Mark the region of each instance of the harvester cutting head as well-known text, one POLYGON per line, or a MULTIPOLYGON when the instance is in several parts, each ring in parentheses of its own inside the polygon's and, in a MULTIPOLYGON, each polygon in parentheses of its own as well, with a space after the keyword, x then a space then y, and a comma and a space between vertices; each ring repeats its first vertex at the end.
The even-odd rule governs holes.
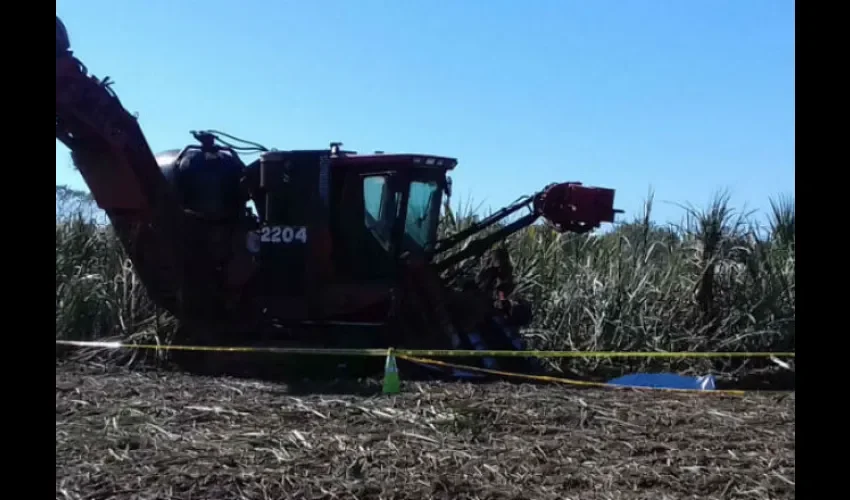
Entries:
POLYGON ((603 222, 614 222, 615 214, 622 211, 614 209, 614 190, 595 187, 586 187, 579 183, 562 183, 550 185, 534 202, 534 209, 559 232, 568 232, 584 233, 600 227, 603 222))

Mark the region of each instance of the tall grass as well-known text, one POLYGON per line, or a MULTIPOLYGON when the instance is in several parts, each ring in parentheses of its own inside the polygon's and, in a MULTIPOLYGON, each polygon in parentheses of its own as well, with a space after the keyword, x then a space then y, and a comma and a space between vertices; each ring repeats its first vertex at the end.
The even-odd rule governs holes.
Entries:
MULTIPOLYGON (((175 325, 173 320, 162 314, 149 298, 121 244, 87 194, 57 185, 56 194, 56 338, 71 340, 119 340, 152 343, 166 342, 175 325)), ((125 353, 115 353, 120 358, 126 359, 125 353)), ((130 361, 138 353, 133 352, 130 361)))
MULTIPOLYGON (((648 197, 643 213, 600 235, 558 234, 543 225, 531 226, 505 241, 511 253, 518 283, 517 291, 533 303, 535 320, 525 333, 535 348, 565 350, 708 351, 791 351, 795 350, 795 202, 792 196, 773 200, 767 225, 757 225, 754 214, 734 210, 726 193, 719 193, 707 207, 684 206, 681 223, 661 225, 652 220, 653 196, 648 197)), ((134 273, 126 254, 84 194, 57 187, 56 254, 56 338, 81 339, 143 337, 150 341, 166 342, 173 325, 165 316, 160 318, 134 273)), ((446 212, 440 229, 445 234, 457 231, 475 219, 470 204, 446 212)), ((605 360, 591 359, 568 363, 572 371, 595 372, 611 363, 605 360)), ((690 369, 706 369, 706 363, 690 363, 690 369)))

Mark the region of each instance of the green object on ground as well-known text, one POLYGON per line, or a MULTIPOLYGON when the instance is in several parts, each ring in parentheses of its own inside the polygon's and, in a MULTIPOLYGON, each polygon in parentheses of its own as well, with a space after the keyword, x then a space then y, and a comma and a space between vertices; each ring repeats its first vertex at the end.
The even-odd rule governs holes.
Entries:
POLYGON ((400 379, 396 362, 395 356, 391 348, 387 354, 383 384, 383 394, 396 394, 400 392, 400 379))

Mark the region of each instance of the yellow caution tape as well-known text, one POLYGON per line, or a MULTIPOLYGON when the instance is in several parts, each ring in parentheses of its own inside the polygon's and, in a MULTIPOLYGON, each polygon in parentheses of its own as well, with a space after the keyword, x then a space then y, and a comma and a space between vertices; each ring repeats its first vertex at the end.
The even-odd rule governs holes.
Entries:
MULTIPOLYGON (((481 351, 475 350, 435 350, 393 349, 398 356, 429 357, 506 357, 567 358, 749 358, 795 358, 795 352, 651 352, 567 351, 520 351, 498 350, 481 351)), ((120 342, 56 340, 56 345, 111 349, 171 350, 218 352, 295 354, 382 357, 387 355, 387 349, 316 348, 225 346, 199 346, 144 344, 129 344, 120 342)))
POLYGON ((600 382, 582 381, 552 376, 523 374, 462 365, 434 360, 402 355, 397 353, 396 358, 416 363, 453 368, 466 371, 477 372, 536 381, 556 383, 595 388, 618 389, 676 392, 699 393, 709 393, 717 395, 742 396, 746 395, 746 391, 738 390, 711 390, 707 391, 692 389, 666 388, 659 388, 635 386, 624 386, 600 382))
POLYGON ((420 356, 477 357, 537 357, 544 358, 571 357, 624 358, 628 357, 649 358, 708 358, 731 357, 795 357, 795 352, 781 352, 777 353, 759 352, 590 352, 564 351, 486 351, 464 350, 425 350, 365 349, 301 348, 230 346, 198 346, 143 344, 128 344, 120 342, 56 340, 56 345, 111 349, 134 349, 224 352, 247 353, 261 353, 356 356, 385 357, 391 351, 396 358, 418 363, 529 380, 598 388, 645 390, 661 390, 671 392, 694 392, 736 396, 745 396, 747 391, 735 390, 718 390, 704 391, 688 389, 636 387, 616 385, 600 382, 582 381, 552 376, 515 373, 463 365, 425 358, 420 356))
POLYGON ((519 351, 497 350, 414 350, 398 349, 394 352, 411 356, 442 357, 520 357, 557 358, 731 358, 746 358, 795 357, 795 352, 653 352, 585 351, 519 351))
POLYGON ((358 356, 383 357, 387 355, 387 349, 359 349, 307 348, 252 346, 198 346, 176 345, 142 344, 128 344, 120 342, 55 340, 57 345, 111 349, 116 349, 165 350, 246 353, 264 353, 287 354, 321 355, 358 356))

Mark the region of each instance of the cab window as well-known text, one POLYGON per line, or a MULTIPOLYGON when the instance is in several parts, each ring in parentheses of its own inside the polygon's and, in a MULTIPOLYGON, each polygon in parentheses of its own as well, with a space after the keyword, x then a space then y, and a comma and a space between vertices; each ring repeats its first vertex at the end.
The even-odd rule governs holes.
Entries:
POLYGON ((391 236, 392 223, 396 215, 398 203, 400 197, 399 193, 393 194, 390 189, 388 178, 382 175, 364 177, 363 184, 364 206, 364 224, 375 236, 385 248, 388 247, 391 236))
POLYGON ((434 205, 439 203, 440 192, 438 183, 434 181, 413 181, 410 185, 409 197, 406 210, 405 229, 405 242, 407 247, 411 243, 415 244, 419 249, 426 249, 433 245, 436 227, 434 217, 435 212, 434 205))

